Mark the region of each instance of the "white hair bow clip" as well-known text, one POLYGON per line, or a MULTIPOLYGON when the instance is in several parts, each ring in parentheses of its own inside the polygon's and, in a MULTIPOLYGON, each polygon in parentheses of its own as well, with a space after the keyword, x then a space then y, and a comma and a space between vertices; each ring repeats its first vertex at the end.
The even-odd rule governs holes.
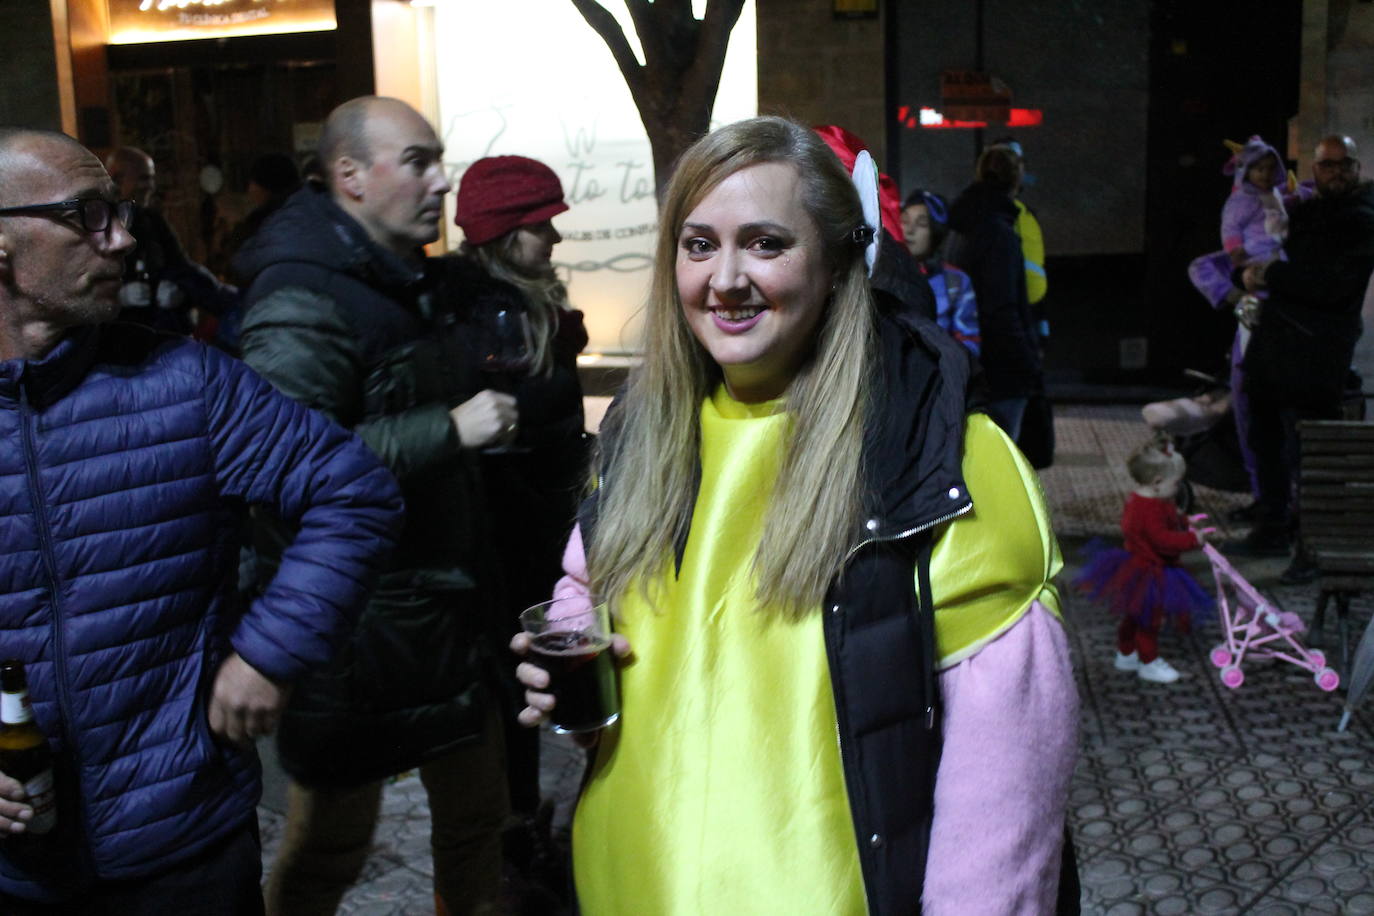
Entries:
POLYGON ((877 255, 878 243, 878 229, 881 225, 879 205, 879 172, 875 161, 867 150, 862 150, 857 154, 851 177, 859 196, 866 228, 870 228, 869 237, 864 252, 868 275, 872 275, 877 255))

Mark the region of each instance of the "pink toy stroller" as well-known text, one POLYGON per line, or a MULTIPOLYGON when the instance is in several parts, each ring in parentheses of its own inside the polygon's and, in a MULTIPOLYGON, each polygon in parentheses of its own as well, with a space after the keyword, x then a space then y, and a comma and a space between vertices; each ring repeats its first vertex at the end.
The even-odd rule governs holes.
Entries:
POLYGON ((1334 691, 1340 684, 1339 674, 1328 666, 1322 651, 1307 648, 1300 638, 1307 628, 1299 616, 1274 606, 1237 572, 1227 559, 1212 544, 1204 544, 1202 549, 1211 565, 1217 589, 1217 600, 1224 641, 1211 650, 1210 659, 1220 670, 1220 681, 1228 688, 1237 688, 1245 681, 1242 666, 1247 657, 1272 658, 1288 662, 1313 673, 1316 685, 1324 691, 1334 691))

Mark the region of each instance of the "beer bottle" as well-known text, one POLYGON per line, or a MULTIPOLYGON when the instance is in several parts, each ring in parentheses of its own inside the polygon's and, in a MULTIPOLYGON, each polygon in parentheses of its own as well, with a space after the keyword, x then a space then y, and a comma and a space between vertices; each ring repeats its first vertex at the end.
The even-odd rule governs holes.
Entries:
POLYGON ((46 834, 55 827, 56 817, 52 754, 45 737, 34 721, 23 662, 8 659, 0 665, 0 772, 22 783, 28 796, 27 802, 33 809, 33 817, 26 823, 25 834, 46 834))

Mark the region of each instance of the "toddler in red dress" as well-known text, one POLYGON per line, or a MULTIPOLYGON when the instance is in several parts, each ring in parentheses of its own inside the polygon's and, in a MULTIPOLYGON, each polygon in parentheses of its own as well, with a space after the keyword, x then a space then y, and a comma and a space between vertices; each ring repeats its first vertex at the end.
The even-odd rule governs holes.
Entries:
POLYGON ((1116 669, 1136 672, 1142 680, 1167 684, 1178 679, 1180 673, 1158 654, 1158 635, 1166 619, 1186 633, 1193 619, 1212 615, 1216 602, 1179 563, 1180 554, 1202 546, 1202 536, 1193 531, 1173 500, 1186 470, 1186 462, 1167 437, 1159 435, 1135 450, 1127 461, 1128 471, 1137 485, 1125 503, 1121 523, 1125 546, 1096 549, 1074 584, 1092 598, 1104 601, 1120 618, 1117 634, 1116 669))

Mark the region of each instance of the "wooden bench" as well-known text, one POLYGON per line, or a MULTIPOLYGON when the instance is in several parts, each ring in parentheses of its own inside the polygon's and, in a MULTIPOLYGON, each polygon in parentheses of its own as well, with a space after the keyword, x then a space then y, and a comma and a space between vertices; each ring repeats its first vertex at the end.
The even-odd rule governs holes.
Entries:
POLYGON ((1299 535, 1306 551, 1318 567, 1320 592, 1313 623, 1314 630, 1321 631, 1329 603, 1335 599, 1339 631, 1342 678, 1349 674, 1348 614, 1352 596, 1374 589, 1374 422, 1342 421, 1307 421, 1300 423, 1301 459, 1299 486, 1299 535))

